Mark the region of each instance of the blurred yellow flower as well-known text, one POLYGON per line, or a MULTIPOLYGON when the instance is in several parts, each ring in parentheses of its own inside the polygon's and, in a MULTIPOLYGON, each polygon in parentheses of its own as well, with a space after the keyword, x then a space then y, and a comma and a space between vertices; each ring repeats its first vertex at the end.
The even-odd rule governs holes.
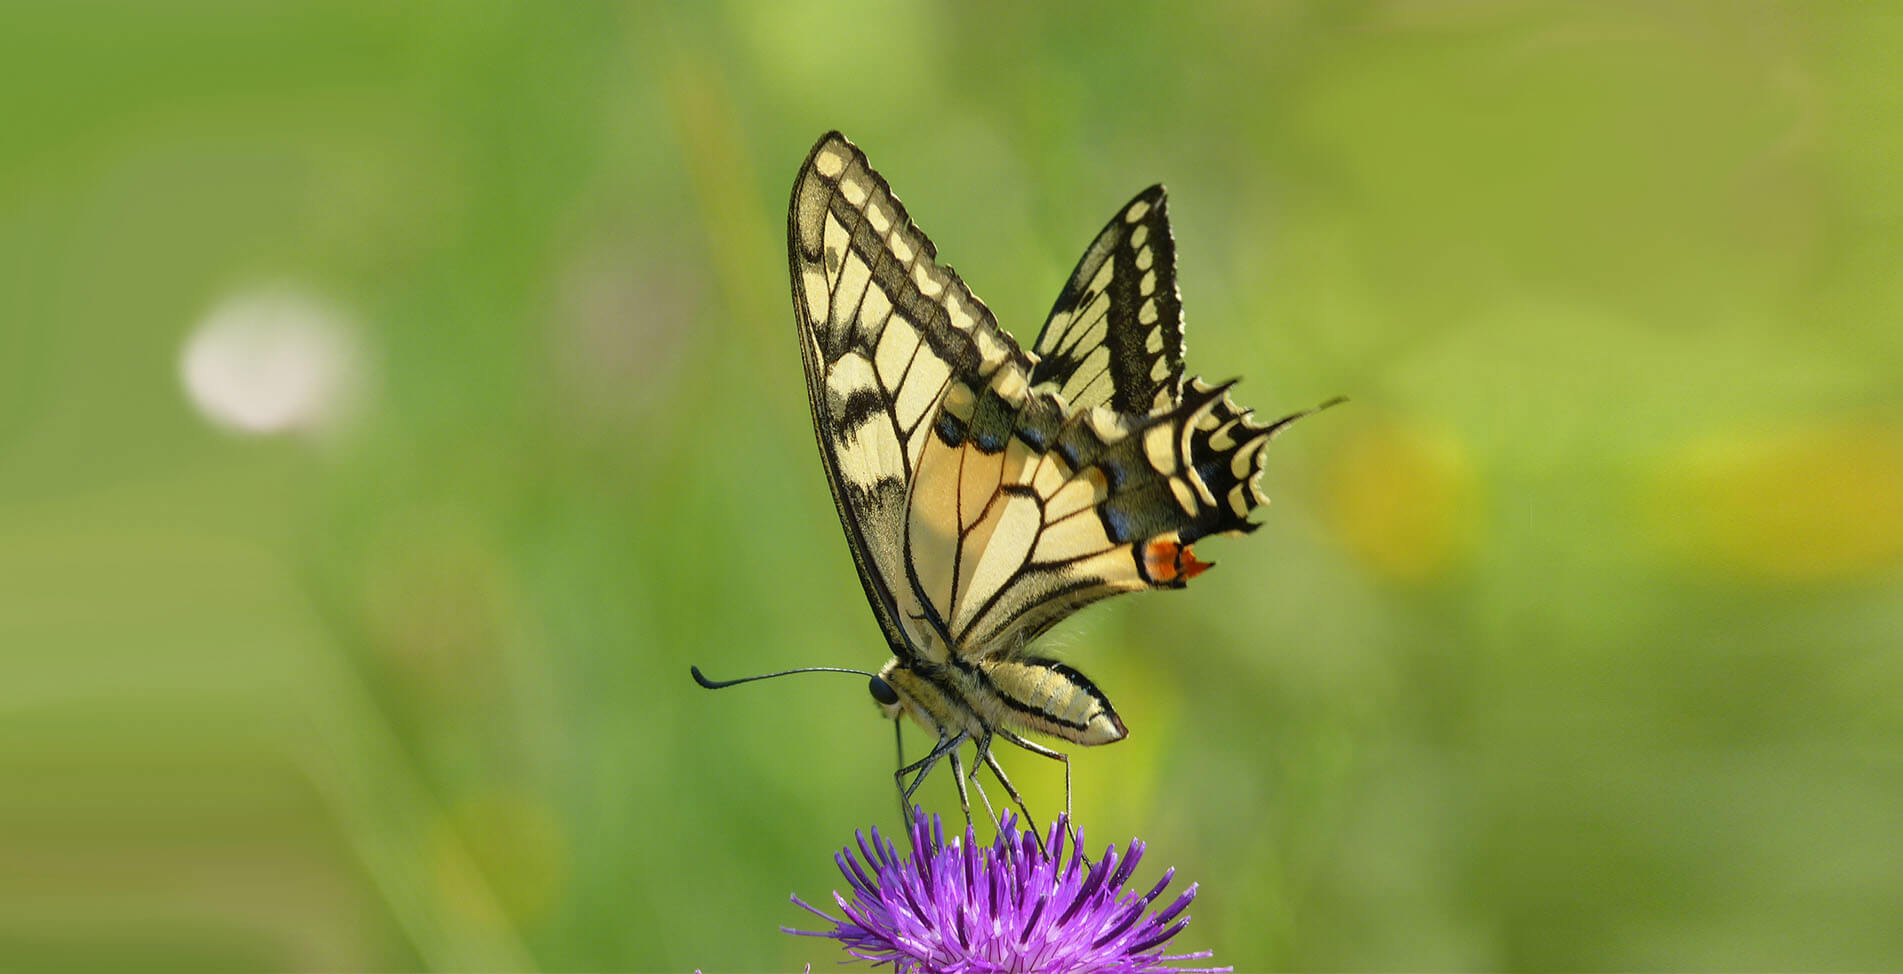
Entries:
POLYGON ((1445 575, 1461 561, 1472 545, 1477 513, 1475 477, 1462 443, 1448 435, 1397 422, 1375 422, 1347 434, 1325 474, 1329 517, 1345 546, 1380 574, 1403 582, 1426 582, 1445 575))
POLYGON ((1774 432, 1748 431, 1715 436, 1687 447, 1665 461, 1655 478, 1651 505, 1655 535, 1666 548, 1703 567, 1763 581, 1794 582, 1842 579, 1889 568, 1903 561, 1903 425, 1869 422, 1821 423, 1774 432))
POLYGON ((531 793, 494 791, 472 797, 453 807, 429 829, 428 846, 440 896, 464 915, 491 925, 520 928, 532 925, 560 894, 567 876, 567 842, 556 814, 531 793))

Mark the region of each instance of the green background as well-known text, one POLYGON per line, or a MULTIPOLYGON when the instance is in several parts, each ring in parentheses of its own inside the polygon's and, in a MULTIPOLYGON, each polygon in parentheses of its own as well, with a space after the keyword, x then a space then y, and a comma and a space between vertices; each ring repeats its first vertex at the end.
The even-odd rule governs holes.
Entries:
MULTIPOLYGON (((1093 232, 1138 188, 1170 186, 1193 373, 1242 378, 1239 400, 1273 416, 1343 393, 1354 399, 1276 441, 1260 533, 1198 548, 1220 566, 1187 589, 1094 606, 1045 641, 1113 696, 1132 737, 1075 756, 1077 810, 1092 845, 1146 838, 1145 883, 1167 864, 1203 885, 1180 945, 1244 969, 1897 968, 1903 948, 1903 58, 1903 13, 1893 4, 1402 2, 1183 5, 846 4, 25 4, 0 23, 0 956, 20 968, 830 970, 836 952, 777 931, 841 884, 829 857, 858 828, 894 824, 890 738, 858 680, 819 676, 705 694, 686 675, 883 661, 813 450, 785 278, 783 215, 794 171, 820 133, 839 127, 867 151, 947 259, 1023 341, 1093 232), (322 435, 233 435, 206 421, 180 384, 180 349, 215 307, 271 287, 337 309, 363 347, 356 419, 322 435)), ((1055 765, 1007 754, 1036 811, 1062 803, 1055 765)), ((927 804, 957 814, 947 777, 936 777, 927 804)))

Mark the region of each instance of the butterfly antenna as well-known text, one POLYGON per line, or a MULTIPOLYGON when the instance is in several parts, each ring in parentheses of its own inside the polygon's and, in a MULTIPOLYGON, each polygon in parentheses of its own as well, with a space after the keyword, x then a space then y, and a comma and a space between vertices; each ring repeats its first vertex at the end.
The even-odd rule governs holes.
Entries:
POLYGON ((805 667, 723 681, 710 680, 695 665, 690 665, 690 672, 693 678, 701 687, 709 689, 720 689, 750 682, 800 673, 815 672, 836 672, 852 674, 871 678, 878 675, 868 671, 848 668, 826 667, 805 667))

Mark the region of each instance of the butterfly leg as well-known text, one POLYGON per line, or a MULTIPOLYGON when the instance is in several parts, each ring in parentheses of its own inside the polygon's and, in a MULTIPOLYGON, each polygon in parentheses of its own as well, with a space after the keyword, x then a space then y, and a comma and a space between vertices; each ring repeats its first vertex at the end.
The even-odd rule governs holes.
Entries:
POLYGON ((989 817, 997 829, 1002 832, 1003 824, 980 781, 977 772, 982 764, 993 764, 989 749, 992 734, 988 729, 982 736, 976 739, 973 764, 967 776, 976 789, 989 817))
POLYGON ((969 798, 967 790, 967 776, 963 768, 957 746, 948 751, 948 756, 961 801, 961 808, 968 828, 971 824, 971 819, 969 798))
POLYGON ((995 828, 1002 834, 1003 822, 996 811, 980 781, 975 775, 976 767, 974 763, 974 772, 970 780, 973 787, 977 789, 980 798, 995 828))
POLYGON ((983 756, 984 763, 990 768, 1022 815, 1025 825, 1033 832, 1041 832, 1020 794, 1009 779, 994 755, 987 749, 983 756))
POLYGON ((924 779, 940 760, 953 751, 967 739, 967 735, 962 732, 953 736, 943 736, 928 754, 917 761, 899 768, 893 776, 901 789, 901 806, 909 822, 912 805, 912 797, 924 779), (905 783, 904 776, 917 772, 909 784, 905 783))
MULTIPOLYGON (((1024 738, 1008 730, 1000 729, 996 733, 1007 741, 1021 748, 1036 754, 1062 762, 1064 766, 1066 799, 1065 806, 1065 815, 1066 829, 1073 843, 1077 841, 1077 832, 1072 815, 1072 789, 1071 766, 1067 755, 1024 738)), ((1002 772, 994 761, 991 765, 994 772, 999 774, 1002 781, 1002 772)))
MULTIPOLYGON (((901 816, 901 820, 909 826, 911 818, 907 801, 901 778, 902 772, 895 776, 895 789, 898 793, 901 816)), ((893 720, 895 731, 896 760, 895 767, 901 768, 905 765, 902 738, 902 731, 903 721, 893 720)))
MULTIPOLYGON (((973 783, 978 785, 977 772, 980 764, 989 767, 1019 811, 1026 826, 1035 832, 1040 831, 1021 796, 1007 776, 989 747, 994 735, 988 730, 977 742, 972 774, 973 783)), ((1002 822, 994 811, 992 817, 995 824, 1002 828, 1002 822)), ((979 784, 980 795, 984 798, 984 791, 979 784)), ((987 810, 991 810, 989 801, 986 797, 987 810)))

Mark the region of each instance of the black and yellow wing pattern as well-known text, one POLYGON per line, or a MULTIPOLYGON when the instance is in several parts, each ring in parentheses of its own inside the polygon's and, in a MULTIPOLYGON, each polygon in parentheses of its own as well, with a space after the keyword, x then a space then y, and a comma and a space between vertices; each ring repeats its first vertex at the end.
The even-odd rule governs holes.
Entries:
POLYGON ((1181 586, 1208 567, 1191 553, 1189 544, 1209 534, 1252 531, 1249 512, 1266 501, 1258 486, 1268 439, 1289 419, 1261 425, 1229 398, 1228 387, 1184 379, 1181 310, 1164 189, 1157 185, 1138 195, 1101 230, 1066 283, 1032 352, 1024 352, 949 267, 857 147, 835 132, 820 138, 796 179, 789 216, 789 258, 793 297, 818 447, 861 581, 894 656, 873 687, 892 715, 911 714, 945 741, 978 740, 982 756, 993 734, 1028 728, 1087 745, 1119 740, 1126 730, 1105 696, 1073 668, 1025 652, 1031 640, 1081 606, 1117 593, 1181 586))
POLYGON ((1180 300, 1175 277, 1175 248, 1169 225, 1165 191, 1159 184, 1143 191, 1110 220, 1085 252, 1058 297, 1033 349, 1039 360, 1033 370, 1034 387, 1058 392, 1075 410, 1106 404, 1119 412, 1140 414, 1172 405, 1181 398, 1183 343, 1180 300))

